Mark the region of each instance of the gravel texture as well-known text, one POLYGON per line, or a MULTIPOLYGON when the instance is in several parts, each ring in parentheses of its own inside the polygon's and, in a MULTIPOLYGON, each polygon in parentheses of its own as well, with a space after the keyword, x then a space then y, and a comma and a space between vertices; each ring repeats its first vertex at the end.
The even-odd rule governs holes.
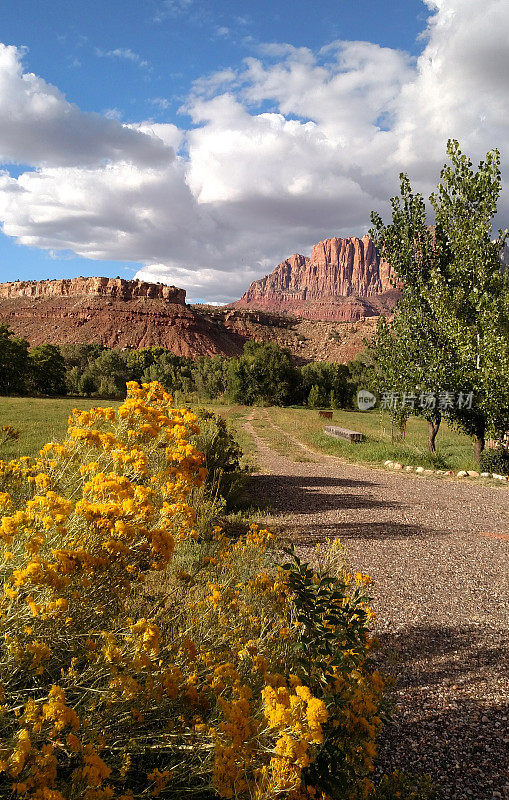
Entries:
POLYGON ((378 772, 388 772, 396 768, 418 775, 429 774, 439 791, 439 796, 451 800, 489 800, 509 797, 508 654, 507 635, 509 622, 507 559, 509 543, 509 488, 484 486, 472 482, 397 473, 354 465, 301 447, 310 462, 297 462, 276 453, 256 434, 249 420, 245 426, 256 442, 261 473, 253 477, 252 494, 269 502, 271 522, 304 552, 333 537, 339 537, 346 546, 351 567, 367 573, 374 579, 373 598, 377 617, 376 628, 381 645, 378 658, 382 667, 394 677, 394 708, 392 722, 385 726, 379 744, 378 772))

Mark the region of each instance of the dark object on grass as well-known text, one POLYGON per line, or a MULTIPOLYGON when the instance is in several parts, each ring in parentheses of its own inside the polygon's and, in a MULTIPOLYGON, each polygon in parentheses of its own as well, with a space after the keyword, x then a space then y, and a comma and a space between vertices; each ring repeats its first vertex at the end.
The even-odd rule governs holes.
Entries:
POLYGON ((364 437, 362 433, 350 430, 335 426, 326 426, 324 430, 327 435, 337 438, 342 438, 354 442, 359 442, 363 441, 364 437))
POLYGON ((332 419, 333 413, 332 411, 319 411, 319 416, 322 417, 330 419, 332 419))

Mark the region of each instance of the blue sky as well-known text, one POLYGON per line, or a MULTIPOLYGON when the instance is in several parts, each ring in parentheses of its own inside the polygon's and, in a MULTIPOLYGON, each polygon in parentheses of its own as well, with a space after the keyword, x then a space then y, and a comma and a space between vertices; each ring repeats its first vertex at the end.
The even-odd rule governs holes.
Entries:
POLYGON ((25 59, 26 67, 57 87, 84 110, 97 111, 118 108, 128 120, 138 121, 150 117, 163 121, 177 121, 178 108, 189 92, 192 81, 214 71, 238 65, 245 56, 255 54, 257 44, 268 42, 283 42, 316 50, 336 39, 372 41, 387 47, 400 48, 416 54, 424 44, 417 40, 430 10, 419 0, 399 0, 389 3, 378 0, 296 0, 292 2, 261 0, 254 2, 166 2, 158 0, 90 0, 86 2, 50 0, 16 0, 17 3, 3 4, 0 30, 2 42, 30 48, 25 59), (159 97, 168 101, 168 108, 160 109, 152 101, 159 97), (101 57, 99 53, 112 53, 120 51, 117 56, 101 57))
POLYGON ((493 145, 503 149, 509 135, 507 92, 503 78, 509 52, 507 2, 488 0, 481 10, 473 0, 402 0, 389 3, 378 0, 211 2, 196 0, 118 0, 61 3, 55 0, 20 0, 2 6, 0 41, 5 46, 0 64, 0 165, 5 172, 0 187, 0 280, 37 279, 78 275, 118 275, 178 283, 187 289, 189 298, 226 301, 239 295, 252 278, 265 273, 291 252, 307 250, 323 236, 364 234, 372 207, 385 212, 399 172, 407 168, 418 188, 428 192, 436 181, 449 135, 458 138, 475 159, 493 145))

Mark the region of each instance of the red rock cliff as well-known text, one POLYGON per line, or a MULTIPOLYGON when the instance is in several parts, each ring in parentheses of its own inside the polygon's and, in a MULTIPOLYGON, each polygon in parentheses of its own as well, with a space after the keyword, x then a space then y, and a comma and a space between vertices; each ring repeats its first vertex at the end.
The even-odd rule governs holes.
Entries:
POLYGON ((398 294, 391 284, 391 271, 388 263, 380 259, 372 241, 368 235, 360 239, 356 237, 327 239, 314 246, 310 257, 295 254, 281 263, 271 274, 252 283, 241 299, 232 305, 241 308, 253 308, 293 314, 306 318, 345 321, 358 319, 389 311, 394 307, 398 294))
POLYGON ((130 300, 137 298, 161 299, 175 304, 185 304, 186 292, 182 289, 167 285, 147 283, 139 280, 134 281, 117 278, 96 277, 86 278, 79 277, 70 279, 35 281, 18 281, 0 284, 0 298, 31 297, 44 298, 91 296, 100 296, 130 300))
POLYGON ((140 348, 154 345, 168 348, 178 355, 192 357, 217 354, 234 355, 241 351, 244 339, 234 332, 205 318, 185 304, 185 290, 167 285, 100 277, 46 281, 21 281, 0 284, 0 323, 4 322, 17 334, 27 339, 31 345, 46 343, 58 344, 75 343, 99 343, 107 347, 126 348, 140 348))

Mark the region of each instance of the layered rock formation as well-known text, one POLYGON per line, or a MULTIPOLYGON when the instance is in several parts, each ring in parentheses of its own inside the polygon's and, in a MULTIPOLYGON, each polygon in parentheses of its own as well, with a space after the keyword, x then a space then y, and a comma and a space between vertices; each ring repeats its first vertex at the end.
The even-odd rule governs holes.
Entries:
MULTIPOLYGON (((135 348, 161 346, 188 357, 219 354, 229 356, 241 354, 245 341, 273 342, 289 348, 299 363, 316 360, 347 361, 362 349, 364 338, 372 338, 374 318, 351 324, 329 321, 311 321, 284 314, 240 308, 196 306, 185 305, 185 290, 159 284, 103 278, 77 278, 51 281, 21 281, 0 284, 0 323, 5 323, 18 335, 27 339, 32 346, 37 344, 98 343, 111 348, 135 348)), ((310 261, 301 256, 302 263, 310 261)))
POLYGON ((115 348, 161 346, 172 350, 175 354, 191 357, 216 354, 233 355, 240 353, 245 339, 218 323, 207 319, 185 304, 185 290, 166 285, 106 278, 76 278, 67 280, 18 282, 0 284, 0 322, 5 322, 17 334, 27 339, 31 345, 41 344, 96 343, 115 348))
POLYGON ((239 308, 250 308, 285 313, 316 320, 351 321, 392 312, 399 294, 392 284, 393 277, 389 264, 380 258, 369 235, 360 239, 355 237, 326 239, 313 247, 311 257, 295 254, 281 263, 270 275, 253 282, 241 299, 231 306, 239 308))
POLYGON ((313 361, 330 361, 340 363, 346 363, 365 348, 365 340, 371 340, 376 329, 377 317, 371 317, 355 322, 339 322, 305 319, 286 314, 280 314, 239 308, 196 306, 200 314, 211 321, 222 324, 227 330, 238 335, 244 340, 252 340, 260 342, 273 342, 290 350, 296 362, 301 364, 313 361))
POLYGON ((161 299, 172 303, 185 304, 186 292, 182 289, 172 286, 135 281, 118 278, 95 277, 87 278, 80 277, 71 279, 35 281, 18 281, 0 284, 0 298, 29 297, 40 298, 61 297, 102 296, 130 300, 137 298, 161 299))

